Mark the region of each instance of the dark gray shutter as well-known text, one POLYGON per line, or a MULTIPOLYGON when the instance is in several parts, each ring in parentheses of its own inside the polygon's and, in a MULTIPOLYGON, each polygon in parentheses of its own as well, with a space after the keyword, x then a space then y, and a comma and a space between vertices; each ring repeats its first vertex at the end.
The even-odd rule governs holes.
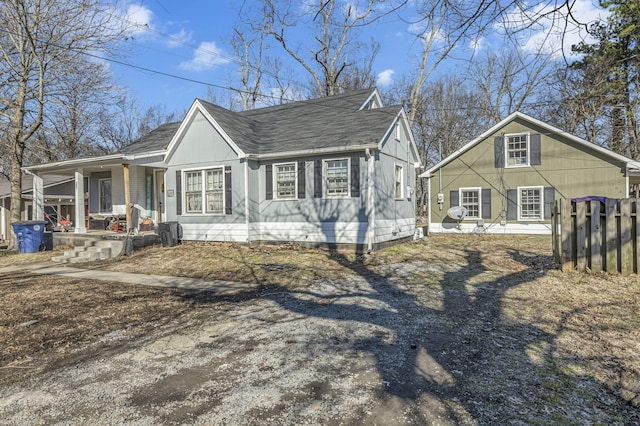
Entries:
POLYGON ((315 160, 314 163, 314 198, 322 198, 322 160, 315 160))
POLYGON ((481 190, 482 206, 481 217, 484 219, 489 219, 492 217, 491 214, 491 189, 483 189, 481 190))
POLYGON ((504 149, 504 137, 499 136, 494 138, 494 158, 495 168, 504 168, 505 164, 504 149))
POLYGON ((181 176, 181 170, 177 170, 176 172, 176 176, 175 183, 176 187, 175 191, 176 197, 176 215, 182 215, 182 197, 181 176))
POLYGON ((551 219, 552 213, 552 207, 554 203, 555 199, 555 189, 552 187, 544 187, 544 219, 551 219))
POLYGON ((231 166, 225 166, 224 171, 224 175, 225 197, 225 214, 232 214, 232 195, 231 166))
POLYGON ((358 157, 352 157, 351 160, 351 197, 360 197, 360 162, 358 157))
POLYGON ((265 166, 266 178, 265 176, 266 182, 266 199, 268 200, 272 200, 273 198, 273 176, 272 165, 267 165, 265 166))
POLYGON ((298 162, 298 168, 297 172, 298 176, 298 182, 297 195, 299 199, 304 199, 306 195, 305 184, 305 169, 306 163, 305 161, 302 161, 298 162))
POLYGON ((450 192, 450 196, 449 198, 450 202, 450 207, 454 207, 459 206, 459 191, 457 190, 453 190, 451 191, 450 192))
POLYGON ((516 189, 508 189, 507 192, 507 215, 506 220, 517 220, 517 216, 518 212, 517 207, 517 201, 518 195, 516 189))
POLYGON ((534 166, 535 165, 541 165, 541 134, 530 134, 530 165, 534 166))

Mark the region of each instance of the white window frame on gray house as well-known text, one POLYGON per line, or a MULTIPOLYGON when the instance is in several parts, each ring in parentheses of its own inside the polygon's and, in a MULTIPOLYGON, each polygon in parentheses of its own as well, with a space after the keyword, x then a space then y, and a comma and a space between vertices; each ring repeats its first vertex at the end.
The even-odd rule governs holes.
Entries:
POLYGON ((468 187, 466 188, 459 188, 459 205, 466 208, 468 213, 465 219, 482 219, 482 189, 479 187, 468 187), (474 193, 475 193, 475 199, 472 201, 468 195, 474 193))
POLYGON ((402 164, 395 163, 394 172, 394 177, 395 189, 394 187, 395 199, 398 200, 403 199, 404 195, 404 185, 405 187, 404 178, 404 168, 402 164))
POLYGON ((530 133, 517 133, 515 134, 506 134, 504 140, 505 146, 504 150, 505 156, 505 168, 529 167, 531 162, 530 143, 530 133))
POLYGON ((523 186, 517 188, 518 199, 517 203, 518 209, 518 221, 544 220, 544 187, 540 186, 523 186), (525 197, 524 191, 538 191, 537 197, 538 199, 537 203, 530 199, 531 195, 527 194, 525 197), (537 211, 539 213, 536 215, 529 213, 532 211, 537 211))
POLYGON ((224 166, 215 166, 206 168, 186 169, 182 171, 182 180, 184 184, 182 189, 183 193, 183 210, 185 215, 225 215, 225 207, 224 166), (199 188, 192 188, 189 181, 189 175, 200 175, 199 188), (199 196, 199 209, 190 206, 190 196, 199 196), (212 173, 219 173, 219 187, 215 188, 215 178, 212 173), (217 204, 221 207, 217 210, 211 206, 217 204), (214 199, 217 194, 219 198, 218 202, 214 199))
POLYGON ((273 186, 274 190, 273 195, 273 199, 296 199, 298 195, 298 166, 297 162, 288 162, 286 163, 281 163, 273 164, 274 171, 273 174, 273 186))
POLYGON ((327 159, 323 160, 324 191, 325 198, 342 198, 350 196, 351 180, 351 162, 350 158, 340 158, 338 159, 327 159), (329 169, 337 170, 337 168, 331 168, 330 164, 340 163, 341 162, 345 162, 347 166, 344 166, 344 176, 336 176, 334 172, 330 173, 329 169), (345 182, 338 185, 334 183, 339 180, 345 182))
POLYGON ((112 178, 99 178, 98 181, 98 197, 99 213, 111 213, 113 209, 112 178), (108 194, 105 194, 105 188, 103 188, 103 184, 108 181, 109 184, 108 194), (109 203, 108 207, 104 202, 107 198, 108 196, 109 203))

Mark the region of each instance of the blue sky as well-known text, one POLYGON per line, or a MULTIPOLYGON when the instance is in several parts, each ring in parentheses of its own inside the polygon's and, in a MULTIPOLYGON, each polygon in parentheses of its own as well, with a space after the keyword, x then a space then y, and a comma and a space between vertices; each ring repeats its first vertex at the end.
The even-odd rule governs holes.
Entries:
MULTIPOLYGON (((185 111, 196 97, 206 97, 207 86, 190 80, 194 80, 225 87, 238 71, 238 64, 228 43, 235 25, 239 23, 238 13, 241 6, 251 10, 256 6, 252 0, 179 1, 173 0, 137 0, 123 4, 119 13, 131 27, 132 38, 124 42, 126 56, 117 60, 153 71, 144 71, 110 62, 109 66, 118 84, 126 88, 131 96, 144 106, 165 105, 168 111, 185 111), (159 74, 169 74, 180 78, 159 74)), ((422 43, 415 36, 425 29, 418 21, 418 16, 414 9, 407 7, 399 15, 394 13, 364 29, 359 36, 365 40, 373 38, 380 43, 380 50, 373 69, 378 78, 378 85, 382 90, 416 68, 422 43)), ((499 52, 505 42, 502 37, 504 25, 495 25, 481 38, 458 45, 451 58, 440 65, 434 77, 455 70, 464 71, 466 62, 470 57, 479 58, 488 51, 499 52)), ((532 52, 543 42, 557 46, 561 40, 553 35, 560 25, 547 19, 519 36, 520 50, 532 52)), ((590 0, 577 0, 573 13, 584 22, 591 22, 601 14, 601 10, 590 0)), ((579 32, 571 30, 564 41, 565 47, 580 40, 579 32)), ((308 79, 301 68, 293 64, 295 81, 304 82, 308 79)), ((509 16, 511 22, 523 22, 522 12, 513 9, 509 16)), ((531 6, 530 14, 545 12, 545 4, 531 6)), ((287 58, 283 51, 275 49, 282 58, 287 58)), ((300 31, 301 41, 306 36, 300 31)), ((388 5, 401 0, 391 0, 388 5)))

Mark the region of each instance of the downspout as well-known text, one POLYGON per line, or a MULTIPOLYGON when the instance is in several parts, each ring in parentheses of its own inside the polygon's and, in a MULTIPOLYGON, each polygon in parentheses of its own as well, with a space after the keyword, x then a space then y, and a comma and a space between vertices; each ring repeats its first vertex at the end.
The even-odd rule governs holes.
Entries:
POLYGON ((249 210, 249 186, 248 181, 249 175, 248 164, 248 160, 246 157, 244 160, 244 181, 245 203, 245 221, 247 232, 247 237, 246 239, 247 243, 251 241, 250 223, 249 210))
POLYGON ((1 198, 0 209, 0 239, 3 241, 7 240, 6 239, 6 227, 5 206, 5 198, 1 198))
POLYGON ((428 214, 428 219, 427 224, 428 222, 427 234, 429 235, 432 228, 432 211, 431 190, 431 174, 427 179, 427 196, 428 204, 427 208, 428 214))
POLYGON ((368 147, 365 151, 365 155, 367 160, 367 208, 369 221, 369 225, 367 233, 367 248, 368 252, 372 252, 375 238, 375 197, 374 176, 375 164, 374 166, 375 157, 368 147))

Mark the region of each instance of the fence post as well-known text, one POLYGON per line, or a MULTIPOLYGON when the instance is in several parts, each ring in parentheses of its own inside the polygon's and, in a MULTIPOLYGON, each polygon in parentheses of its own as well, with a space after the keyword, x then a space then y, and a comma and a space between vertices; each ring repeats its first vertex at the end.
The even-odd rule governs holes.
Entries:
POLYGON ((633 271, 633 248, 631 238, 631 199, 627 198, 620 201, 620 233, 621 265, 621 272, 623 276, 629 276, 633 271))
POLYGON ((640 206, 639 199, 634 199, 635 209, 635 215, 633 218, 635 225, 635 264, 636 268, 634 272, 637 274, 640 274, 640 210, 639 212, 640 206))
POLYGON ((617 235, 616 212, 617 200, 613 199, 606 199, 606 255, 606 260, 605 269, 608 273, 613 274, 618 273, 617 254, 618 245, 617 242, 617 235))
POLYGON ((561 200, 555 200, 553 205, 552 230, 552 239, 554 262, 557 266, 561 264, 561 215, 560 204, 561 200))
POLYGON ((573 246, 572 241, 572 210, 571 201, 566 199, 560 199, 561 221, 561 240, 562 254, 561 256, 562 272, 570 272, 574 270, 573 259, 573 254, 572 250, 573 246))
POLYGON ((578 272, 585 272, 587 268, 587 259, 586 255, 587 253, 586 240, 587 235, 586 233, 587 229, 586 222, 586 202, 576 202, 576 246, 577 268, 578 272))
POLYGON ((602 252, 602 242, 601 221, 601 217, 600 213, 601 209, 601 204, 599 200, 590 200, 590 207, 591 221, 590 234, 591 250, 590 254, 591 260, 591 270, 596 273, 602 272, 603 267, 602 252))

